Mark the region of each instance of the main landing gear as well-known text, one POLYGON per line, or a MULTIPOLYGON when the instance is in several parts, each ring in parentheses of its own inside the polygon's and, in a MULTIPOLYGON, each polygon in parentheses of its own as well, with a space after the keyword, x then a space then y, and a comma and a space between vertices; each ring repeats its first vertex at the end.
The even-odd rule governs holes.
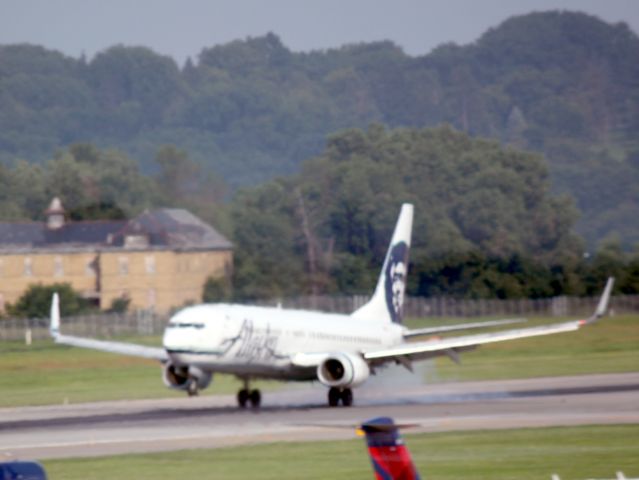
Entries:
POLYGON ((340 400, 343 406, 348 407, 352 405, 353 401, 353 397, 352 390, 348 388, 343 388, 331 387, 328 392, 328 400, 329 406, 334 407, 338 406, 340 400))
POLYGON ((261 391, 257 389, 249 390, 249 383, 248 379, 244 379, 244 387, 238 392, 237 397, 238 406, 241 408, 246 408, 249 402, 253 408, 259 408, 261 403, 261 391))
POLYGON ((188 396, 191 397, 197 396, 199 395, 199 391, 198 386, 196 381, 192 381, 189 385, 187 391, 188 396))

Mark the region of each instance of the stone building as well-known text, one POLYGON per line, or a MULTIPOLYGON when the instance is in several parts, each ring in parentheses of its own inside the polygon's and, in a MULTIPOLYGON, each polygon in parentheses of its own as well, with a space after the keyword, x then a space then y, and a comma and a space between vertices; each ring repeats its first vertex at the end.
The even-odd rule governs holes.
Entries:
POLYGON ((77 291, 103 309, 109 308, 114 300, 122 297, 130 299, 130 309, 152 309, 161 312, 189 303, 200 302, 204 283, 209 276, 220 278, 231 273, 233 259, 231 243, 211 226, 184 209, 159 209, 145 212, 130 220, 85 221, 71 222, 65 219, 65 210, 57 197, 46 211, 46 222, 0 222, 0 311, 4 311, 6 303, 15 303, 30 284, 68 282, 77 291))

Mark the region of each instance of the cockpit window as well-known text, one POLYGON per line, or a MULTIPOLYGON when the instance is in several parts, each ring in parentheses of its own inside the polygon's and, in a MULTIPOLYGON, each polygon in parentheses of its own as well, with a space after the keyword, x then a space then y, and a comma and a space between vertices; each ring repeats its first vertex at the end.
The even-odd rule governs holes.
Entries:
POLYGON ((204 328, 205 325, 202 323, 169 323, 166 328, 191 328, 200 329, 204 328))

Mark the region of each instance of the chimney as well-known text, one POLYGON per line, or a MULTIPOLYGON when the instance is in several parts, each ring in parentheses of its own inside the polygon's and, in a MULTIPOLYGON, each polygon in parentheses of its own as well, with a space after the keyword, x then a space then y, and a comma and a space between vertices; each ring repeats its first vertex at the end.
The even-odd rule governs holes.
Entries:
POLYGON ((65 212, 61 202, 58 197, 54 197, 45 213, 46 217, 47 228, 51 230, 56 230, 64 226, 65 220, 65 212))

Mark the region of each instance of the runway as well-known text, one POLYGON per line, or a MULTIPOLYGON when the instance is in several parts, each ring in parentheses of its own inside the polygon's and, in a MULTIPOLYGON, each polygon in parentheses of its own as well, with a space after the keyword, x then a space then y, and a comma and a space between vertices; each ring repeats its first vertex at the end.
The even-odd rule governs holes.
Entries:
POLYGON ((417 423, 421 426, 413 431, 434 432, 460 430, 603 424, 639 424, 639 373, 424 385, 393 385, 377 384, 355 391, 355 405, 350 408, 330 408, 326 406, 326 388, 316 385, 263 394, 263 407, 259 410, 238 410, 234 396, 205 396, 190 398, 108 402, 86 404, 0 409, 0 458, 38 459, 122 454, 126 453, 221 447, 264 442, 354 438, 354 428, 331 428, 356 424, 378 415, 393 416, 397 422, 417 423))

